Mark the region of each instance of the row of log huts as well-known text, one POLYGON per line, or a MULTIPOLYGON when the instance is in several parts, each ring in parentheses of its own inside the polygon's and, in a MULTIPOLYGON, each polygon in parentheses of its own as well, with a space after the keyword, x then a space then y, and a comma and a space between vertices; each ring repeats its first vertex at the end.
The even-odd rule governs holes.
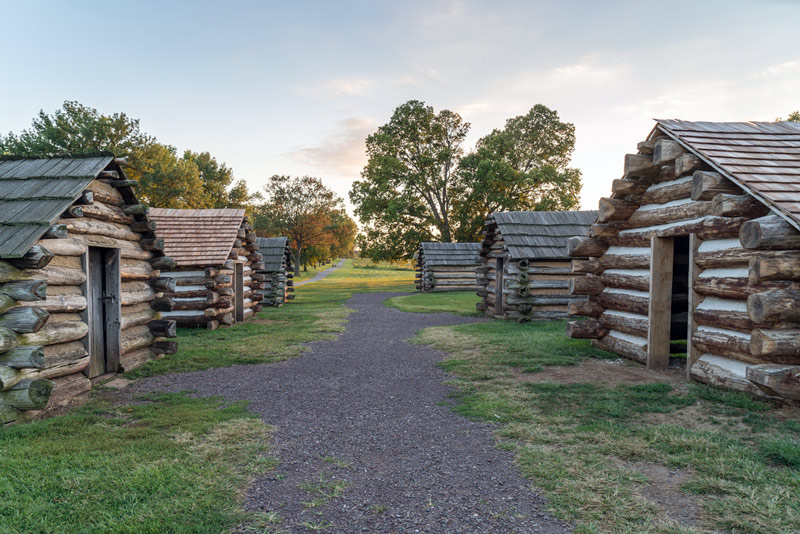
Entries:
POLYGON ((601 199, 597 212, 513 212, 492 214, 485 223, 482 243, 441 244, 423 243, 416 255, 417 286, 421 291, 470 290, 466 273, 474 270, 479 299, 476 308, 492 316, 523 321, 562 318, 568 315, 589 319, 568 322, 567 333, 571 337, 592 339, 595 346, 658 369, 674 363, 685 364, 687 377, 706 383, 779 400, 800 401, 800 123, 716 123, 661 120, 634 154, 626 155, 623 179, 613 180, 611 197, 601 199))
POLYGON ((176 352, 176 324, 215 327, 251 317, 263 305, 280 305, 277 288, 286 288, 292 260, 286 254, 265 264, 243 210, 149 210, 138 202, 134 190, 136 183, 124 176, 125 159, 105 156, 33 159, 11 158, 0 160, 0 425, 64 404, 91 389, 93 379, 132 369, 152 359, 176 352))

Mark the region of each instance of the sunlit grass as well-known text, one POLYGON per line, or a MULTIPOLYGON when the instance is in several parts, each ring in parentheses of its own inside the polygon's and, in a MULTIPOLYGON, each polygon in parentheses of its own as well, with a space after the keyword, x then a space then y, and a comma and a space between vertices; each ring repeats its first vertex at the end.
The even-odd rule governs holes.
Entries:
POLYGON ((385 301, 385 305, 394 307, 404 312, 423 313, 450 313, 471 316, 482 316, 483 314, 476 311, 476 305, 481 299, 473 292, 443 292, 441 293, 419 293, 412 295, 394 297, 385 301))

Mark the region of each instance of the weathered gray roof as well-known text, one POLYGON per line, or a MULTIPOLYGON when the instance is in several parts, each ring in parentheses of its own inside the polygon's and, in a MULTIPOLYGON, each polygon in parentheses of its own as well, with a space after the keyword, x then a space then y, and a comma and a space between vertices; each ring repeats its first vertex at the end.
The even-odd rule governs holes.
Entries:
POLYGON ((718 171, 774 209, 791 223, 800 229, 800 123, 790 122, 695 122, 675 120, 656 120, 662 130, 703 159, 718 171))
POLYGON ((262 255, 262 260, 265 264, 264 270, 268 272, 275 272, 279 271, 283 268, 282 263, 285 257, 287 270, 291 269, 291 258, 287 248, 287 237, 281 237, 265 238, 257 237, 256 241, 259 247, 259 250, 262 255))
POLYGON ((84 190, 112 160, 111 156, 99 157, 29 159, 7 160, 0 161, 0 258, 17 258, 23 256, 59 218, 64 211, 81 195, 84 190))
POLYGON ((511 259, 570 259, 565 246, 570 237, 586 235, 597 217, 597 211, 536 211, 526 212, 498 212, 491 216, 494 220, 504 240, 511 259))
POLYGON ((431 266, 443 265, 450 266, 462 266, 477 265, 481 247, 481 243, 452 243, 430 242, 422 242, 415 256, 422 260, 426 265, 431 266))

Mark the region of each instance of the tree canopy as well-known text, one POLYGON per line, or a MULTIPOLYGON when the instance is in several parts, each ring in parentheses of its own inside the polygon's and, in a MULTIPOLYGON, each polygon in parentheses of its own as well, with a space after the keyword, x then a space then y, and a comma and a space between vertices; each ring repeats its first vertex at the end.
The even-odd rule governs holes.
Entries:
POLYGON ((560 121, 557 112, 538 104, 525 115, 509 119, 503 129, 495 130, 480 140, 473 151, 464 155, 463 143, 470 127, 457 113, 447 110, 437 113, 423 102, 412 100, 397 108, 388 123, 369 136, 366 141, 368 161, 358 181, 354 183, 349 195, 364 228, 357 241, 363 255, 375 259, 410 258, 420 241, 477 241, 484 221, 491 212, 509 210, 562 210, 576 208, 580 189, 580 171, 569 166, 575 143, 574 125, 560 121))
POLYGON ((289 239, 292 250, 296 274, 301 265, 310 261, 321 262, 347 254, 351 251, 357 228, 355 222, 345 213, 343 200, 327 187, 317 178, 306 176, 301 178, 282 175, 273 175, 265 187, 266 201, 255 209, 254 221, 256 230, 259 234, 285 236, 289 239))
POLYGON ((160 143, 153 137, 141 131, 139 121, 121 113, 105 115, 94 109, 73 101, 67 101, 50 116, 42 110, 32 122, 31 127, 17 134, 0 135, 0 154, 49 157, 63 155, 82 155, 108 151, 118 156, 127 156, 130 164, 124 169, 129 178, 139 181, 137 195, 142 202, 155 207, 186 208, 247 207, 251 200, 243 181, 234 183, 232 170, 206 152, 198 153, 188 150, 180 158, 176 148, 160 143))

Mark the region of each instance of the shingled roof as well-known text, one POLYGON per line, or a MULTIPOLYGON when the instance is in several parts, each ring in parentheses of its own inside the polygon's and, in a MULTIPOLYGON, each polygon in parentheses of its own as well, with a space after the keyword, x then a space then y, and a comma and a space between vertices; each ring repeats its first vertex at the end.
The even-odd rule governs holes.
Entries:
MULTIPOLYGON (((271 272, 276 272, 281 270, 283 258, 286 253, 287 241, 287 237, 279 237, 265 238, 257 237, 256 242, 259 247, 259 251, 262 255, 262 260, 265 264, 264 271, 271 272)), ((286 266, 287 270, 291 268, 291 257, 288 257, 286 266)))
POLYGON ((149 217, 157 223, 156 235, 164 240, 164 253, 176 261, 177 267, 190 266, 212 266, 221 265, 227 260, 245 216, 245 209, 178 209, 150 208, 149 217))
POLYGON ((63 213, 83 192, 86 188, 114 159, 110 156, 80 157, 0 160, 0 258, 18 258, 24 255, 60 217, 63 213))
POLYGON ((452 243, 430 242, 422 242, 416 254, 427 266, 464 266, 477 265, 481 247, 480 243, 452 243))
POLYGON ((772 208, 800 230, 800 123, 790 122, 695 122, 676 120, 657 120, 658 126, 666 133, 705 161, 716 170, 772 208))
POLYGON ((516 212, 498 212, 491 216, 502 236, 511 259, 570 259, 566 249, 567 242, 570 237, 586 235, 597 217, 597 211, 521 211, 516 212))

